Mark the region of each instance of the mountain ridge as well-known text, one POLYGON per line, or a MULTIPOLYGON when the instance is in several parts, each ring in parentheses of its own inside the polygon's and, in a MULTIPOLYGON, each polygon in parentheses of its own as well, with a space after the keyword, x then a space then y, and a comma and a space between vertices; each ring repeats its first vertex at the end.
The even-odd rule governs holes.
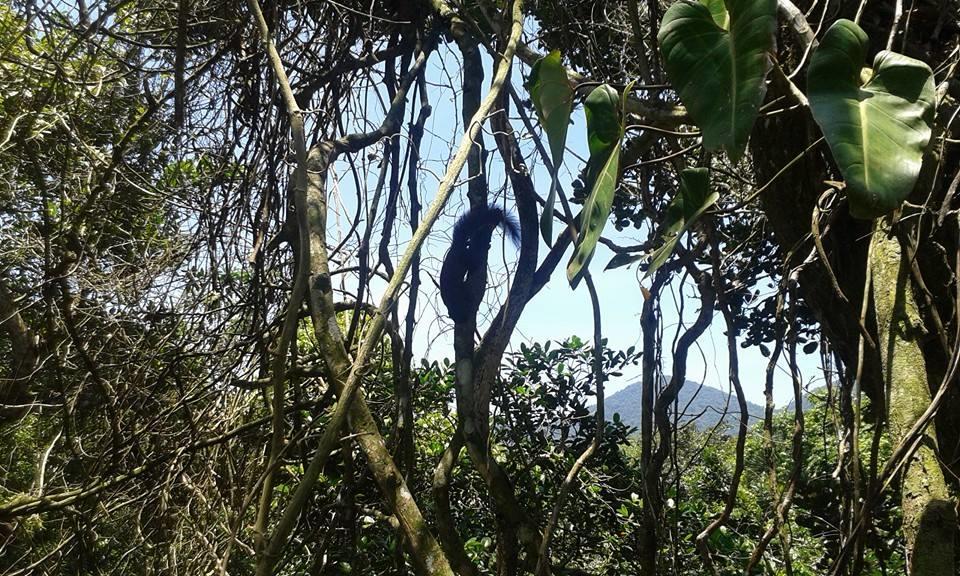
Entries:
MULTIPOLYGON (((683 424, 693 423, 698 429, 710 429, 721 423, 724 427, 733 429, 739 419, 739 411, 736 395, 704 384, 686 380, 678 395, 680 415, 679 422, 683 424)), ((611 422, 614 418, 614 414, 619 414, 621 421, 632 427, 640 428, 641 392, 642 386, 640 382, 635 382, 605 398, 605 418, 611 422)), ((764 407, 748 400, 748 425, 763 419, 764 407)))

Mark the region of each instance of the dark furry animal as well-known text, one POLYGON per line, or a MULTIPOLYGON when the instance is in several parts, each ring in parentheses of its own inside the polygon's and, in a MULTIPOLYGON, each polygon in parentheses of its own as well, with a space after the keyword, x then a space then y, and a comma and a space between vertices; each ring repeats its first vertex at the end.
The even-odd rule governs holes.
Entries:
POLYGON ((450 248, 444 260, 440 276, 440 294, 450 316, 457 323, 465 321, 476 313, 482 300, 484 283, 473 281, 477 276, 485 274, 487 255, 494 229, 500 226, 515 245, 519 243, 520 229, 519 224, 513 216, 496 206, 480 205, 473 208, 461 217, 455 225, 450 248))

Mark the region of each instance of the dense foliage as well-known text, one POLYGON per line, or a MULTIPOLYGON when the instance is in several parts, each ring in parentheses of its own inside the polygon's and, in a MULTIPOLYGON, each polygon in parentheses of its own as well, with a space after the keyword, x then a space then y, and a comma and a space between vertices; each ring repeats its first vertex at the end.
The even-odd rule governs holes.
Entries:
MULTIPOLYGON (((687 0, 251 1, 94 1, 0 4, 0 574, 480 574, 951 575, 959 573, 957 506, 960 471, 960 121, 960 3, 947 1, 687 0), (523 332, 538 303, 567 288, 594 313, 592 325, 570 326, 543 343, 528 341, 523 332), (702 351, 706 333, 717 343, 704 361, 724 366, 725 418, 708 427, 692 413, 692 357, 702 351), (518 218, 519 244, 449 232, 457 214, 491 204, 518 218), (465 276, 439 298, 437 280, 448 245, 474 237, 465 276), (637 424, 604 407, 605 385, 635 377, 637 424), (764 414, 748 414, 745 379, 764 384, 764 414), (617 351, 605 337, 627 324, 639 345, 617 351), (469 303, 453 322, 443 304, 453 297, 469 303), (787 386, 793 403, 775 409, 774 386, 787 386)), ((566 320, 569 310, 554 305, 549 320, 566 320)))

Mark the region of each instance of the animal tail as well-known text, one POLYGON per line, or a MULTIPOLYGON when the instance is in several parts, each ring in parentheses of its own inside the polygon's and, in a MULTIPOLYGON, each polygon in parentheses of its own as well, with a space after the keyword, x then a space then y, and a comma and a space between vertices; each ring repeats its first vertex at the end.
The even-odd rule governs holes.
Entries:
POLYGON ((489 238, 495 228, 499 226, 515 245, 519 245, 520 237, 520 224, 514 215, 497 206, 483 205, 478 205, 460 217, 454 227, 452 245, 466 245, 470 239, 479 236, 489 238))

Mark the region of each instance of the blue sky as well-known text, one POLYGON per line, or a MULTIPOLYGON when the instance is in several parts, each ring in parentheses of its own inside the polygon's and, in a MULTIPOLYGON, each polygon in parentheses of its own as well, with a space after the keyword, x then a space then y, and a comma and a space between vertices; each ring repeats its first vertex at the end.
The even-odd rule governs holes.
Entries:
MULTIPOLYGON (((427 83, 433 112, 427 124, 421 151, 422 157, 420 189, 424 205, 430 203, 448 161, 463 132, 459 103, 460 71, 459 54, 443 48, 427 62, 427 83)), ((465 210, 466 168, 441 220, 436 225, 423 250, 422 291, 418 307, 418 322, 414 340, 415 356, 436 359, 453 356, 451 324, 434 285, 449 242, 449 234, 456 216, 465 210)), ((585 285, 574 291, 567 284, 564 268, 569 251, 548 284, 527 306, 510 344, 562 340, 574 334, 588 341, 593 333, 591 306, 585 285)), ((634 267, 602 271, 613 254, 600 244, 590 266, 600 298, 603 333, 612 349, 641 348, 639 317, 643 302, 640 287, 644 280, 634 267)), ((718 315, 709 330, 702 336, 688 358, 687 378, 728 391, 726 342, 722 318, 718 315)), ((691 286, 681 286, 677 277, 662 295, 661 306, 664 318, 664 337, 672 342, 680 321, 678 309, 683 305, 683 318, 688 325, 700 307, 691 286)), ((331 206, 331 241, 335 241, 347 231, 357 205, 349 167, 342 159, 337 165, 339 181, 331 206)), ((567 192, 587 153, 582 106, 575 109, 567 140, 568 149, 560 175, 561 186, 567 192)), ((490 256, 491 276, 487 297, 491 305, 502 301, 517 252, 507 241, 495 242, 490 256)), ((749 401, 764 403, 763 388, 767 360, 756 348, 740 349, 740 378, 749 401)), ((491 157, 487 164, 492 198, 502 189, 504 177, 487 125, 484 137, 491 157)), ((774 393, 776 404, 783 407, 793 396, 789 375, 782 364, 777 371, 774 393)), ((537 155, 529 156, 537 163, 531 166, 535 183, 545 197, 551 178, 537 155)), ((805 357, 800 363, 805 384, 821 378, 815 357, 805 357)), ((619 232, 609 225, 604 235, 621 244, 636 244, 641 238, 627 230, 619 232)), ((611 394, 637 379, 639 368, 606 385, 611 394)), ((368 158, 366 179, 371 190, 375 187, 378 174, 377 162, 368 158)), ((521 72, 527 68, 518 62, 512 80, 519 94, 525 94, 521 72)), ((410 234, 405 225, 394 245, 401 253, 410 234)), ((407 121, 419 110, 418 100, 408 99, 407 121)), ((664 351, 664 372, 670 374, 669 353, 664 351)), ((486 59, 485 88, 491 75, 490 60, 486 59)), ((367 117, 363 128, 379 120, 367 117)), ((540 259, 548 249, 541 243, 540 259)), ((406 300, 402 301, 401 316, 405 311, 406 300)), ((523 130, 519 120, 513 128, 523 130)), ((372 287, 382 291, 383 284, 372 287)), ((376 218, 382 219, 382 207, 376 218)), ((555 235, 563 229, 555 226, 555 235)))

